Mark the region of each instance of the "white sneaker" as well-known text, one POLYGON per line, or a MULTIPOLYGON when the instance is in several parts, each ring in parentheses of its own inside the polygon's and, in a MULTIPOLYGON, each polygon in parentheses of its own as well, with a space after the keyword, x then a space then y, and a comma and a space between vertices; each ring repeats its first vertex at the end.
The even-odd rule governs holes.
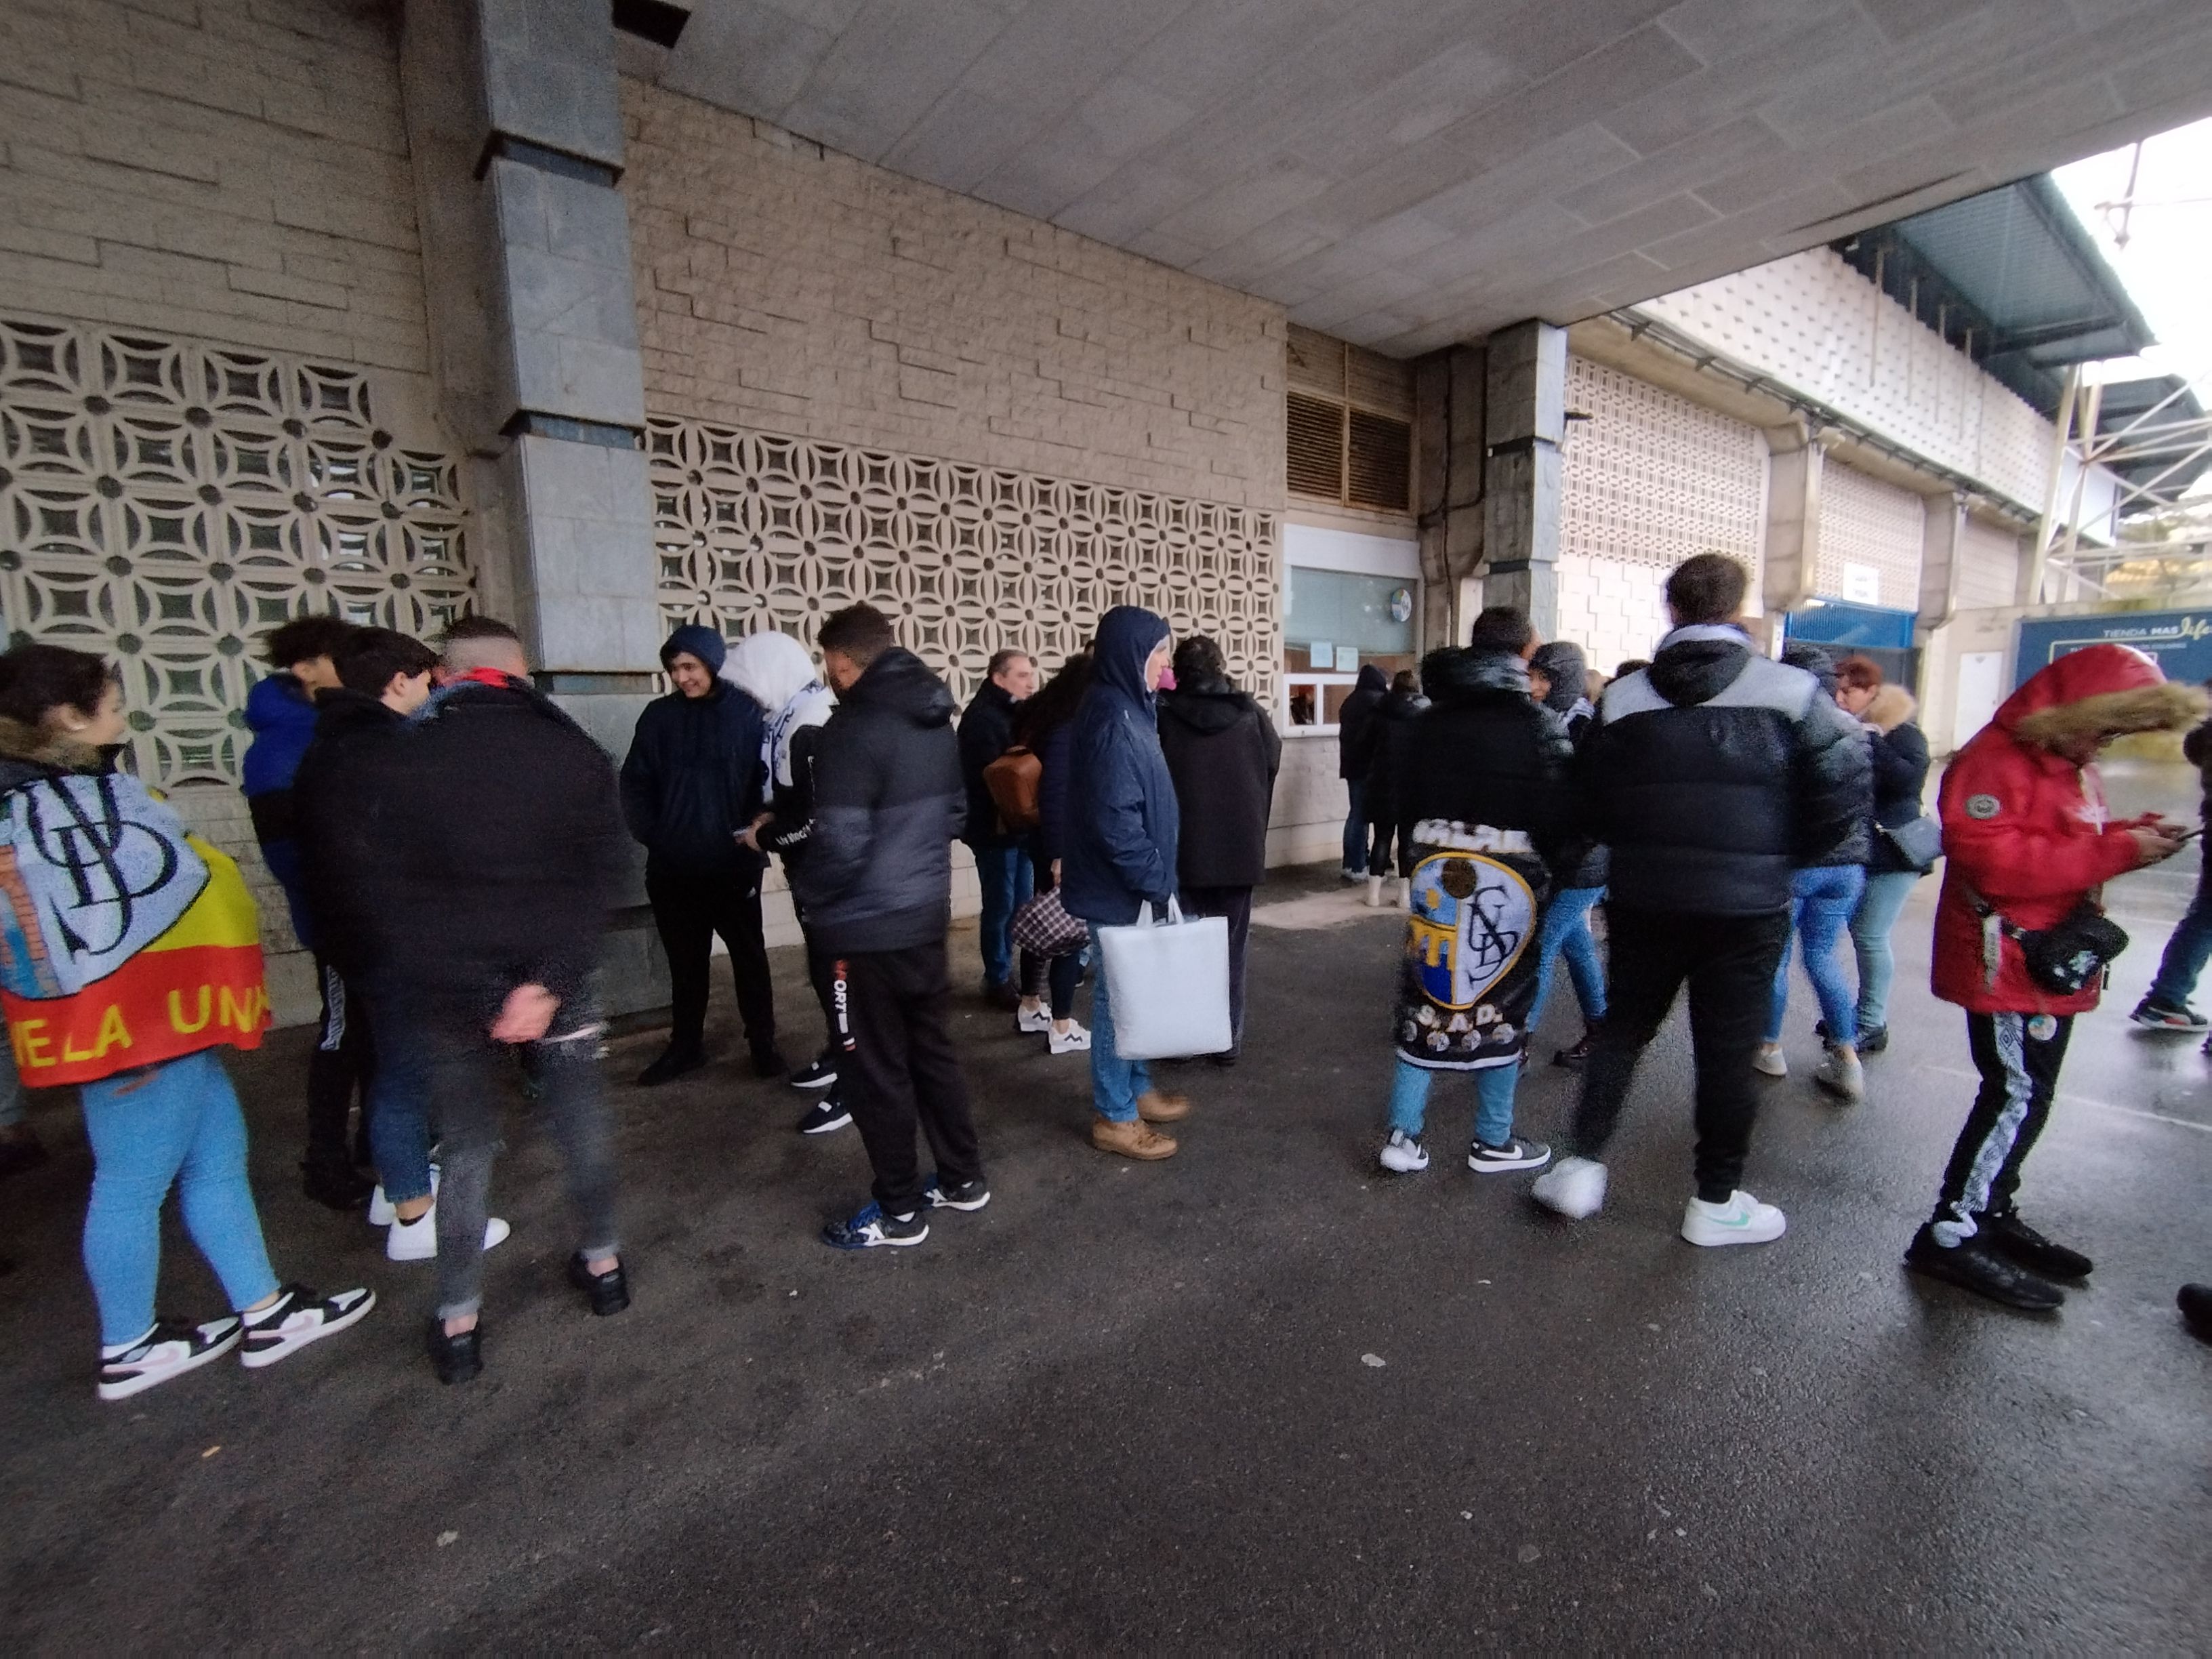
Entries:
POLYGON ((1782 1237, 1786 1230, 1785 1216, 1778 1207, 1759 1201, 1746 1192, 1736 1190, 1726 1204, 1710 1203, 1692 1196, 1686 1206, 1680 1236, 1691 1243, 1709 1248, 1771 1242, 1782 1237))
POLYGON ((1577 1156, 1563 1158, 1531 1184, 1530 1195, 1541 1206, 1571 1220, 1585 1219, 1599 1212, 1602 1206, 1607 1185, 1607 1169, 1602 1164, 1577 1156))
POLYGON ((1366 902, 1369 908, 1382 908, 1383 900, 1384 878, 1371 875, 1368 878, 1366 902))
MULTIPOLYGON (((395 1220, 388 1231, 386 1251, 388 1259, 394 1261, 417 1261, 434 1259, 436 1254, 435 1203, 412 1223, 395 1220)), ((484 1247, 487 1251, 506 1240, 512 1232, 508 1222, 496 1217, 487 1218, 484 1247)))
POLYGON ((1093 1044, 1091 1030, 1073 1021, 1065 1033, 1051 1027, 1048 1020, 1048 1051, 1053 1055, 1089 1051, 1093 1044))
POLYGON ((1048 1034, 1051 1029, 1051 1019, 1048 1011, 1041 1006, 1036 1009, 1018 1008, 1017 1014, 1018 1031, 1024 1034, 1048 1034))
POLYGON ((1780 1044, 1777 1043, 1762 1043, 1753 1057, 1753 1065, 1755 1070, 1769 1077, 1784 1078, 1789 1075, 1788 1064, 1780 1044))
POLYGON ((1401 1130, 1393 1129, 1380 1153, 1380 1164, 1384 1170, 1395 1173, 1412 1173, 1425 1170, 1429 1165, 1429 1157, 1420 1141, 1407 1135, 1401 1130))
POLYGON ((1863 1064, 1856 1053, 1838 1048, 1831 1048, 1814 1076, 1815 1084, 1847 1103, 1859 1102, 1864 1096, 1864 1075, 1863 1064))
POLYGON ((136 1344, 103 1350, 96 1394, 103 1401, 125 1399, 219 1358, 238 1346, 243 1334, 243 1322, 236 1315, 195 1325, 179 1321, 159 1321, 136 1344))
MULTIPOLYGON (((368 1212, 368 1224, 380 1228, 389 1228, 397 1219, 396 1211, 386 1197, 384 1188, 380 1184, 374 1188, 368 1212)), ((434 1200, 441 1172, 439 1165, 434 1162, 428 1167, 432 1196, 434 1200)))

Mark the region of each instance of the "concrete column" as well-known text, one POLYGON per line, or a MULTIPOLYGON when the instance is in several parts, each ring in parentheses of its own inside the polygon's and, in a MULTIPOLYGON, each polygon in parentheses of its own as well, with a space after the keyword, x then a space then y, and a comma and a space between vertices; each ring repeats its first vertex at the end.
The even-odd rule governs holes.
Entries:
POLYGON ((1461 616, 1459 597, 1464 581, 1474 574, 1483 555, 1486 459, 1484 441, 1485 354, 1478 349, 1456 347, 1424 359, 1416 367, 1416 495, 1424 593, 1421 644, 1424 652, 1463 641, 1471 617, 1461 616))
POLYGON ((1764 548, 1762 594, 1765 611, 1777 629, 1784 613, 1802 610, 1814 592, 1819 551, 1820 502, 1825 452, 1813 429, 1802 421, 1764 432, 1769 453, 1764 548))
POLYGON ((1557 562, 1559 550, 1567 336, 1563 329, 1532 319, 1495 331, 1489 337, 1485 354, 1485 433, 1484 602, 1518 605, 1527 611, 1539 633, 1548 638, 1558 625, 1557 562))
MULTIPOLYGON (((617 187, 624 157, 613 36, 606 0, 445 0, 404 8, 401 74, 422 231, 435 373, 445 411, 471 456, 472 549, 483 609, 514 623, 527 641, 540 684, 613 754, 621 756, 652 684, 661 635, 644 433, 644 397, 626 205, 617 187)), ((665 983, 635 871, 606 964, 611 1012, 665 1006, 665 983)))
POLYGON ((1949 623, 1955 611, 1960 546, 1966 515, 1966 497, 1958 491, 1947 491, 1923 496, 1923 523, 1916 636, 1923 645, 1929 634, 1949 623))

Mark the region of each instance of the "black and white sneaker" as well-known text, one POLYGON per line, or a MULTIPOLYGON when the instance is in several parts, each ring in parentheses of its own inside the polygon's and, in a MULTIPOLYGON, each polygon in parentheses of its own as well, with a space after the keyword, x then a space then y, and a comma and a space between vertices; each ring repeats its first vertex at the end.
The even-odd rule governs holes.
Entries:
POLYGON ((1492 1173, 1540 1168, 1549 1163, 1553 1153, 1547 1145, 1514 1137, 1502 1146, 1493 1146, 1475 1139, 1471 1145, 1468 1164, 1476 1172, 1492 1173))
POLYGON ((949 1187, 944 1185, 939 1176, 933 1174, 924 1187, 923 1197, 930 1207, 947 1207, 963 1212, 979 1211, 988 1204, 991 1195, 986 1182, 981 1177, 949 1187))
POLYGON ((855 1250, 882 1247, 916 1246, 927 1238, 929 1228, 919 1212, 903 1216, 886 1215, 877 1203, 871 1202, 848 1219, 826 1223, 822 1234, 823 1241, 835 1249, 855 1250))
POLYGON ((96 1395, 104 1401, 126 1398, 223 1356, 240 1344, 243 1322, 234 1315, 195 1326, 182 1321, 160 1320, 137 1343, 103 1351, 96 1395))
POLYGON ((849 1111, 835 1095, 817 1101, 801 1118, 796 1127, 799 1133, 809 1135, 817 1135, 836 1131, 849 1125, 852 1120, 849 1111))
POLYGON ((2177 1006, 2162 1003, 2146 996, 2129 1017, 2134 1024, 2149 1029, 2203 1033, 2212 1027, 2212 1021, 2185 1003, 2177 1006))
POLYGON ((808 1064, 791 1073, 786 1080, 791 1087, 809 1091, 829 1088, 837 1081, 838 1073, 831 1050, 825 1050, 808 1064))
POLYGON ((356 1323, 375 1305, 375 1293, 366 1288, 349 1289, 327 1296, 297 1284, 284 1286, 270 1309, 246 1316, 241 1363, 246 1369, 271 1365, 300 1348, 356 1323))

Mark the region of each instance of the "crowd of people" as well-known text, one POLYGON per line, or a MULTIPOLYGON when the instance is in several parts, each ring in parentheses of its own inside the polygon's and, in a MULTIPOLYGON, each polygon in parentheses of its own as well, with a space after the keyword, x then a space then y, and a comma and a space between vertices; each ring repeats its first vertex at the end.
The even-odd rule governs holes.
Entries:
MULTIPOLYGON (((980 1211, 992 1194, 951 1021, 953 842, 970 848, 980 894, 982 994, 1054 1055, 1087 1054, 1095 1148, 1142 1162, 1171 1158, 1194 1106, 1116 1036, 1116 986, 1098 969, 1085 1027, 1075 999, 1113 931, 1175 911, 1226 926, 1227 1067, 1243 1042, 1252 892, 1262 879, 1281 738, 1210 641, 1122 605, 1047 680, 1026 653, 1000 651, 965 710, 877 609, 856 604, 823 620, 816 662, 791 636, 678 628, 660 653, 670 690, 643 709, 621 767, 532 684, 521 638, 492 618, 463 617, 437 643, 314 616, 276 629, 250 702, 244 785, 258 840, 314 965, 321 1006, 306 1073, 302 1178, 307 1196, 381 1227, 391 1259, 436 1264, 423 1344, 441 1382, 464 1382, 483 1369, 483 1257, 511 1231, 490 1205, 503 1103, 514 1083, 541 1110, 562 1156, 576 1237, 564 1274, 596 1316, 628 1307, 594 970, 631 837, 669 969, 671 1030, 635 1085, 656 1087, 703 1066, 713 939, 724 940, 752 1068, 806 1093, 801 1133, 858 1130, 872 1192, 822 1234, 845 1250, 921 1244, 936 1211, 980 1211), (762 902, 771 858, 781 863, 828 1040, 794 1072, 780 1046, 762 902)), ((1771 1242, 1786 1220, 1742 1187, 1763 1074, 1777 1077, 1796 946, 1820 1000, 1823 1091, 1853 1103, 1887 1039, 1893 930, 1912 885, 1948 854, 1936 928, 1935 990, 1965 1008, 1980 1088, 1907 1265, 2015 1308, 2051 1309, 2093 1264, 2020 1218, 2020 1169, 2048 1115, 2073 1017, 2094 1006, 2112 945, 2094 897, 2106 879, 2172 854, 2186 832, 2160 817, 2108 821, 2089 763, 2117 735, 2195 726, 2205 699, 2121 647, 2091 647, 2036 674, 1949 766, 1935 817, 1922 805, 1929 757, 1909 697, 1866 659, 1759 652, 1743 627, 1744 568, 1705 554, 1669 576, 1667 638, 1607 680, 1503 605, 1411 672, 1364 677, 1341 714, 1346 876, 1407 910, 1380 1163, 1396 1176, 1428 1168, 1427 1108, 1439 1073, 1469 1076, 1475 1172, 1535 1171, 1532 1198, 1565 1218, 1593 1216, 1638 1058, 1686 987, 1695 1063, 1693 1184, 1680 1235, 1701 1247, 1771 1242), (1553 1059, 1582 1072, 1580 1102, 1557 1154, 1515 1124, 1531 1032, 1562 960, 1583 1011, 1583 1035, 1553 1059), (1856 987, 1836 959, 1850 933, 1856 987)), ((0 655, 0 999, 27 1080, 79 1085, 95 1169, 83 1245, 100 1325, 98 1395, 118 1400, 232 1352, 259 1367, 360 1322, 376 1297, 277 1279, 246 1176, 246 1126, 220 1050, 258 1046, 269 1017, 255 915, 234 865, 116 761, 127 718, 117 676, 98 656, 33 643, 0 655), (198 1322, 156 1316, 159 1214, 171 1188, 233 1311, 198 1322)), ((2212 943, 2201 895, 2137 1020, 2203 1029, 2186 998, 2212 943)), ((15 1088, 0 1096, 0 1168, 34 1159, 15 1088)))

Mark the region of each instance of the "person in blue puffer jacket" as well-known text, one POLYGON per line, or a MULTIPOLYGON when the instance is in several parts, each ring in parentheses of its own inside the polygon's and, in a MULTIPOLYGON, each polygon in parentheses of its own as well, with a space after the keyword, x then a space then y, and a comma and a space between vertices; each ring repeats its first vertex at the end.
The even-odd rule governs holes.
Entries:
MULTIPOLYGON (((1094 651, 1093 679, 1073 724, 1061 878, 1063 902, 1069 912, 1091 924, 1095 951, 1098 927, 1133 924, 1146 902, 1161 914, 1176 890, 1179 850, 1179 806, 1158 734, 1155 694, 1170 660, 1171 633, 1164 619, 1147 610, 1123 605, 1110 610, 1102 621, 1094 651)), ((1178 1143, 1152 1126, 1188 1116, 1188 1099, 1155 1090, 1146 1062, 1122 1058, 1116 1050, 1108 987, 1102 969, 1093 996, 1091 1063, 1096 1113, 1091 1139, 1099 1150, 1149 1161, 1171 1157, 1178 1143)))
POLYGON ((318 945, 294 818, 293 783, 318 723, 315 694, 341 686, 334 662, 338 649, 357 629, 335 616, 296 617, 270 632, 264 657, 272 670, 249 691, 245 719, 254 737, 241 762, 242 787, 264 864, 284 892, 295 935, 313 955, 322 1009, 307 1077, 307 1144, 301 1166, 307 1195, 337 1210, 351 1210, 368 1203, 374 1184, 358 1167, 371 1162, 366 1086, 370 1060, 365 1026, 350 1017, 346 985, 318 945), (361 1091, 364 1115, 350 1145, 347 1129, 356 1089, 361 1091))

